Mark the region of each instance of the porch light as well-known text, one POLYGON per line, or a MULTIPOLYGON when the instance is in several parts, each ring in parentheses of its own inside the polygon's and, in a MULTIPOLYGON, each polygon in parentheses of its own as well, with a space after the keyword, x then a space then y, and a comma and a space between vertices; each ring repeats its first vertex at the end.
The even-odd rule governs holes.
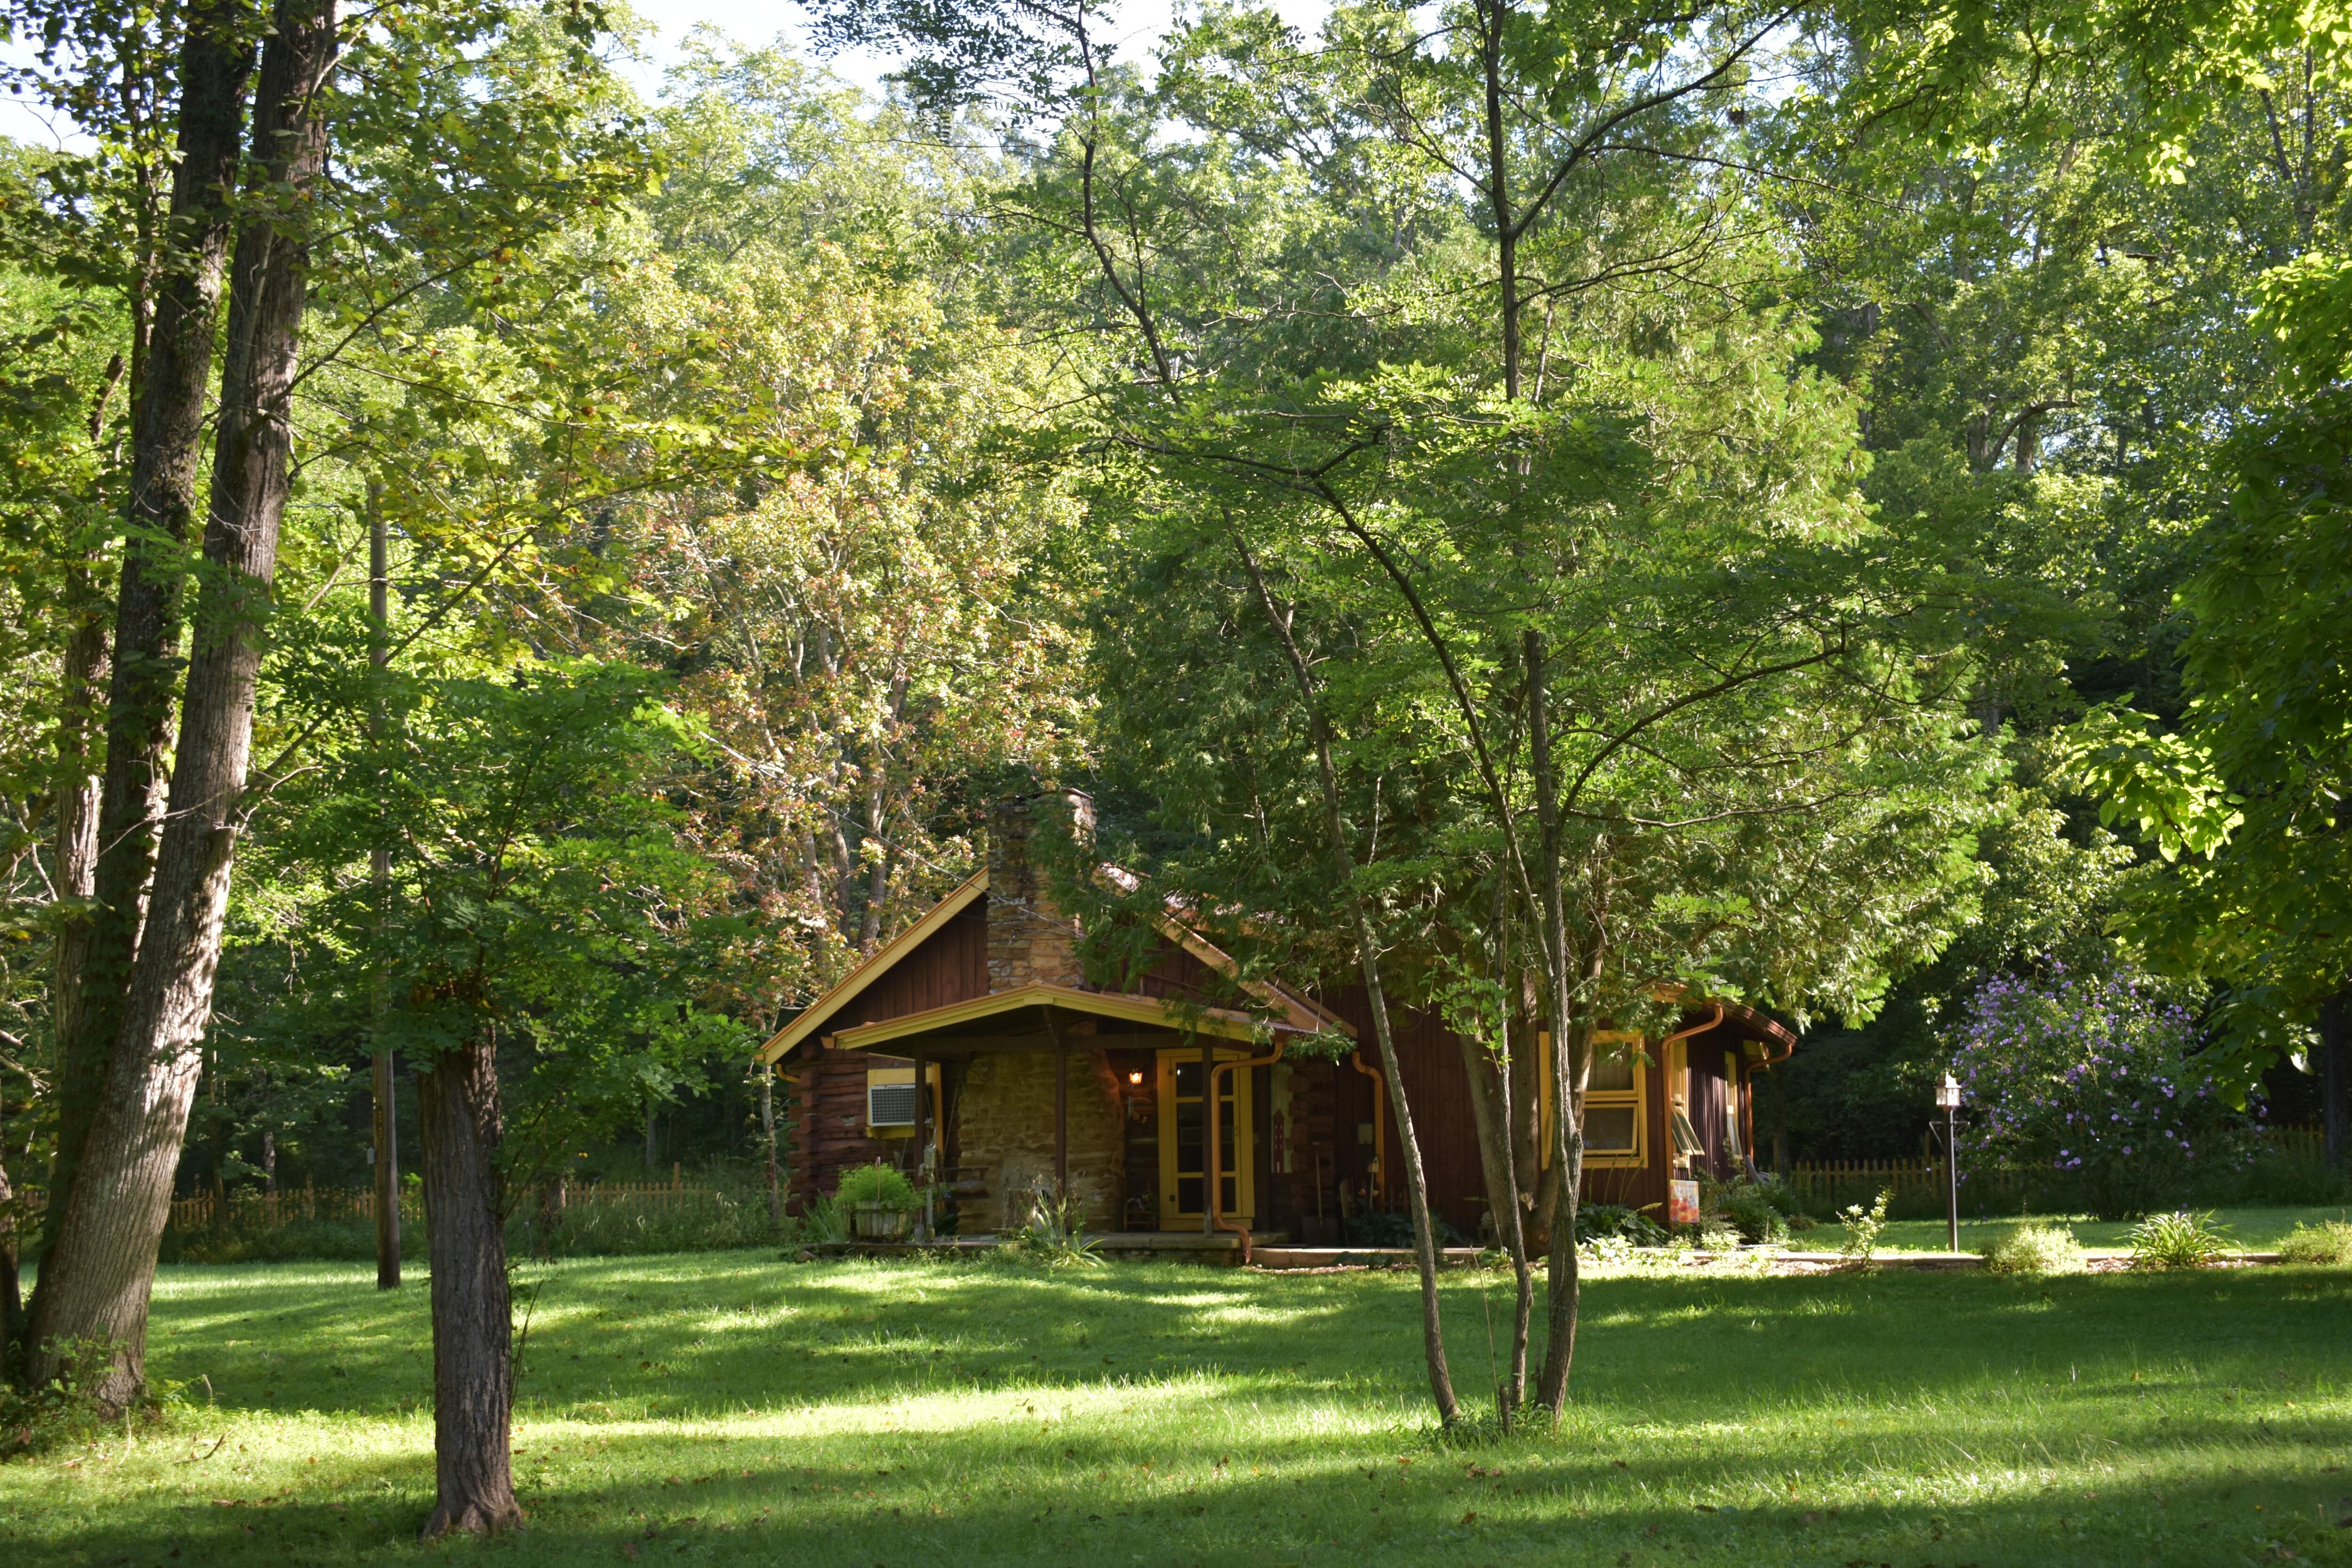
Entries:
POLYGON ((1132 1086, 1141 1086, 1144 1075, 1140 1070, 1131 1070, 1128 1076, 1129 1083, 1132 1086))

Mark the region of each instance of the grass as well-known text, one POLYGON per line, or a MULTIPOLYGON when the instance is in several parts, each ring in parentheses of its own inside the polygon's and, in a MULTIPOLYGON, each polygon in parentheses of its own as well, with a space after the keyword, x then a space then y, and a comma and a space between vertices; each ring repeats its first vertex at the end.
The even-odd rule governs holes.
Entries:
MULTIPOLYGON (((1559 1435, 1446 1444, 1427 1420, 1410 1274, 1265 1277, 1170 1264, 1045 1274, 973 1261, 787 1263, 744 1252, 571 1262, 538 1268, 516 1427, 517 1479, 531 1527, 495 1542, 416 1545, 433 1478, 424 1283, 382 1297, 366 1270, 340 1264, 167 1268, 159 1282, 152 1335, 157 1375, 194 1382, 194 1404, 166 1426, 0 1467, 0 1563, 151 1565, 694 1563, 822 1564, 2195 1564, 2351 1559, 2352 1270, 2268 1270, 2017 1280, 1973 1276, 1601 1278, 1588 1288, 1572 1418, 1559 1435)), ((1506 1305, 1504 1280, 1466 1272, 1447 1280, 1453 1363, 1466 1393, 1488 1389, 1484 1307, 1506 1305)))
MULTIPOLYGON (((2128 1251, 2134 1221, 2098 1222, 2083 1215, 1996 1216, 1976 1220, 1964 1215, 1959 1226, 1961 1251, 1979 1252, 2003 1233, 2026 1223, 2064 1226, 2086 1249, 2128 1251)), ((2226 1227, 2232 1247, 2247 1250, 2273 1251, 2296 1225, 2347 1216, 2347 1211, 2335 1207, 2225 1207, 2214 1211, 2214 1224, 2226 1227)), ((1879 1244, 1882 1251, 1944 1251, 1948 1237, 1945 1219, 1890 1221, 1879 1244)), ((1834 1249, 1841 1231, 1832 1224, 1791 1238, 1795 1245, 1834 1249)))

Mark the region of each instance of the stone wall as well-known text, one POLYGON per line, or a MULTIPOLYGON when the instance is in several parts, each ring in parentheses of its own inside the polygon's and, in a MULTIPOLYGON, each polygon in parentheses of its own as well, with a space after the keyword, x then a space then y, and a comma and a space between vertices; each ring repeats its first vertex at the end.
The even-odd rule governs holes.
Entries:
MULTIPOLYGON (((1051 1188, 1055 1175, 1054 1053, 1000 1051, 975 1056, 964 1078, 956 1110, 960 1168, 978 1175, 984 1195, 965 1201, 959 1225, 963 1235, 1000 1231, 1025 1218, 1027 1194, 1034 1184, 1051 1188)), ((1062 1058, 1067 1072, 1067 1158, 1070 1190, 1090 1230, 1124 1229, 1124 1128, 1115 1081, 1100 1051, 1072 1050, 1062 1058)))

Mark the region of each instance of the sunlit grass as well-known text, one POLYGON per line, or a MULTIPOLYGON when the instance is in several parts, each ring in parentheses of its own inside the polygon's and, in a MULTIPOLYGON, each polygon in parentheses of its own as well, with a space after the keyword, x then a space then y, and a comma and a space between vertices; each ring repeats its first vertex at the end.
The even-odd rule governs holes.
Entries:
MULTIPOLYGON (((1431 1433, 1409 1274, 1273 1278, 1165 1264, 1046 1275, 985 1264, 785 1263, 759 1254, 581 1261, 530 1271, 515 1471, 531 1528, 497 1542, 415 1545, 433 1485, 424 1282, 386 1298, 359 1267, 168 1268, 156 1294, 155 1372, 188 1383, 192 1406, 169 1426, 0 1468, 0 1563, 347 1563, 485 1559, 552 1564, 688 1561, 828 1564, 1424 1563, 2126 1563, 2347 1559, 2352 1490, 2352 1273, 2273 1270, 2020 1281, 1964 1276, 1605 1278, 1587 1291, 1574 1412, 1561 1433, 1447 1445, 1431 1433)), ((1447 1279, 1450 1350, 1466 1403, 1489 1407, 1487 1321, 1507 1321, 1508 1279, 1465 1273, 1447 1279)))
MULTIPOLYGON (((2248 1250, 2273 1250, 2297 1224, 2335 1217, 2352 1217, 2333 1208, 2243 1207, 2215 1210, 2215 1223, 2226 1227, 2232 1246, 2248 1250)), ((2078 1215, 2032 1217, 2032 1223, 2063 1225, 2085 1248, 2127 1249, 2132 1221, 2098 1221, 2078 1215)), ((1880 1245, 1890 1250, 1943 1250, 1948 1242, 1946 1220, 1894 1221, 1887 1226, 1880 1245)), ((1979 1251, 2002 1233, 2028 1221, 2014 1216, 1979 1219, 1963 1215, 1960 1224, 1960 1246, 1963 1251, 1979 1251)), ((1795 1237, 1796 1243, 1834 1249, 1843 1232, 1832 1224, 1795 1237)))

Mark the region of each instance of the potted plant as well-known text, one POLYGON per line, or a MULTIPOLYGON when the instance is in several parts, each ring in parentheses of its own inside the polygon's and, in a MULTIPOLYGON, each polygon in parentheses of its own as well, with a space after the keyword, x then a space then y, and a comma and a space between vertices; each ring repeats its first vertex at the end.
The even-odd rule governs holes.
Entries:
POLYGON ((849 1217, 852 1235, 860 1240, 890 1241, 903 1239, 909 1230, 919 1202, 914 1186, 902 1173, 878 1162, 844 1173, 835 1200, 849 1217))

